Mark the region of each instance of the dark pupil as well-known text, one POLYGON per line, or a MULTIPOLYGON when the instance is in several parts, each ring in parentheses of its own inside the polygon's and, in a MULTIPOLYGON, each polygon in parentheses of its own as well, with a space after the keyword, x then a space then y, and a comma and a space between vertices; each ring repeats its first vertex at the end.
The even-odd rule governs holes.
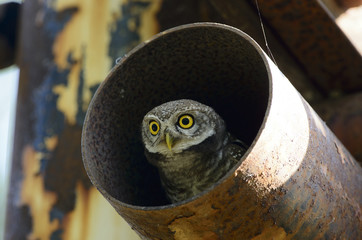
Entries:
POLYGON ((189 119, 185 118, 183 119, 182 120, 182 124, 184 125, 188 125, 189 123, 189 119))
POLYGON ((152 130, 156 132, 158 129, 157 125, 156 124, 152 124, 152 130))

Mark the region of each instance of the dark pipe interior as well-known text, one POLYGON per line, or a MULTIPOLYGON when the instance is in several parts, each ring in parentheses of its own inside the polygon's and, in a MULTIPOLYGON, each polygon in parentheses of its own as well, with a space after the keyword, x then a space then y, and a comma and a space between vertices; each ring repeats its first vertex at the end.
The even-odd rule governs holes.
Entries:
POLYGON ((116 66, 95 95, 92 103, 89 108, 83 135, 83 156, 88 173, 96 186, 120 201, 134 206, 157 206, 168 204, 161 188, 157 172, 145 159, 141 140, 140 127, 143 116, 152 108, 167 101, 184 98, 192 99, 213 107, 225 120, 229 131, 249 144, 253 141, 261 125, 266 111, 269 94, 269 83, 267 71, 260 54, 250 42, 241 37, 239 33, 225 27, 205 26, 195 26, 188 28, 181 28, 160 36, 137 50, 122 60, 121 64, 116 66))

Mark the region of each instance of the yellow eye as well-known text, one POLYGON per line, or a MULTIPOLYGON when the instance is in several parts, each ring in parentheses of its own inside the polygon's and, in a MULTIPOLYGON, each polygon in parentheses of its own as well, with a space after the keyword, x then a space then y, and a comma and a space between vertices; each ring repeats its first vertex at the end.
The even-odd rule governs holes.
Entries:
POLYGON ((157 133, 158 133, 160 129, 159 125, 156 121, 152 120, 154 121, 150 121, 149 125, 149 129, 152 135, 157 135, 157 133))
POLYGON ((184 114, 186 115, 182 115, 179 119, 178 123, 181 128, 188 129, 192 127, 194 123, 194 120, 192 116, 190 115, 184 114))

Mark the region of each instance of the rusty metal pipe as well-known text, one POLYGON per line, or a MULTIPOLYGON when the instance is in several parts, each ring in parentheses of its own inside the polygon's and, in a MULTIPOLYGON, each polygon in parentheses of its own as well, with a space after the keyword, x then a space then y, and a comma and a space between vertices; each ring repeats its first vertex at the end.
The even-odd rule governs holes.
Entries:
POLYGON ((328 238, 361 239, 362 169, 341 143, 255 42, 246 34, 229 26, 211 23, 202 23, 181 26, 162 33, 135 48, 116 65, 96 92, 87 112, 82 137, 82 148, 84 165, 92 182, 117 211, 143 239, 265 239, 269 238, 304 239, 328 238), (160 103, 179 98, 191 98, 211 106, 224 118, 230 131, 250 144, 250 148, 234 169, 211 188, 191 199, 175 204, 168 204, 162 192, 156 170, 145 160, 139 131, 142 118, 147 111, 160 103))
POLYGON ((327 125, 343 143, 358 162, 362 164, 362 96, 362 92, 355 94, 353 94, 335 99, 329 99, 314 105, 314 108, 321 118, 325 121, 327 125))

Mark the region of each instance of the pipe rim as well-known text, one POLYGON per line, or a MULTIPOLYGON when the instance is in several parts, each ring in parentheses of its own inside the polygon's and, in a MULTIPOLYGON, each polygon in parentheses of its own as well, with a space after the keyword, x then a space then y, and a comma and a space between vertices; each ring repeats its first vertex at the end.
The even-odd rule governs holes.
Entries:
POLYGON ((160 211, 173 208, 180 207, 201 197, 212 191, 215 187, 221 184, 235 172, 253 149, 260 137, 267 121, 271 106, 272 94, 272 77, 270 64, 273 64, 257 42, 244 32, 234 27, 225 24, 210 22, 198 22, 196 23, 186 24, 171 28, 155 35, 151 38, 139 44, 120 59, 112 68, 103 82, 99 86, 91 100, 87 110, 83 126, 81 144, 83 163, 89 178, 94 186, 97 188, 106 199, 114 204, 131 209, 145 211, 160 211), (167 35, 190 28, 218 28, 232 32, 240 36, 248 42, 258 52, 260 57, 264 63, 265 70, 267 74, 268 82, 268 94, 267 103, 263 119, 254 139, 250 145, 247 151, 235 166, 226 174, 209 188, 196 195, 195 196, 180 202, 156 206, 142 206, 130 204, 119 200, 106 191, 91 173, 89 163, 85 155, 85 145, 88 143, 85 136, 87 131, 87 123, 91 113, 90 113, 96 99, 99 94, 110 79, 117 68, 128 60, 133 55, 161 37, 167 35))

